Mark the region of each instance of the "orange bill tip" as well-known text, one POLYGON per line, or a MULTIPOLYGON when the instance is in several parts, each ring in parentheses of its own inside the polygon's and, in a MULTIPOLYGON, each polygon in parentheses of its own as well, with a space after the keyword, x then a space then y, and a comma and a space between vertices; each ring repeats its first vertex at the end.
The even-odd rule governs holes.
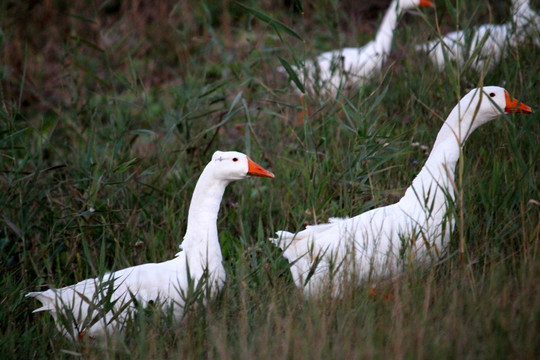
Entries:
POLYGON ((420 0, 419 5, 419 7, 434 7, 434 6, 433 2, 432 2, 428 0, 420 0))
POLYGON ((248 164, 248 171, 247 175, 251 176, 262 177, 266 177, 275 178, 274 174, 264 168, 253 161, 248 157, 247 156, 248 164))
POLYGON ((509 93, 505 90, 505 94, 506 104, 504 111, 507 113, 532 113, 532 109, 527 105, 523 103, 519 103, 517 99, 514 99, 510 97, 509 93))

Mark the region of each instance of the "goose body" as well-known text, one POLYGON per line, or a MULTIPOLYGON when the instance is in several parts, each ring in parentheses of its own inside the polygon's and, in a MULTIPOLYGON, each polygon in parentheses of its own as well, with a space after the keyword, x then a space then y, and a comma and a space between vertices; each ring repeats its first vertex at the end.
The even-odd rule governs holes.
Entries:
POLYGON ((527 41, 532 40, 532 42, 536 47, 540 47, 540 15, 531 6, 529 0, 513 0, 512 18, 513 24, 516 30, 513 39, 513 45, 516 46, 523 43, 527 43, 527 41))
POLYGON ((127 320, 139 306, 145 307, 150 301, 168 308, 172 307, 175 318, 179 319, 182 315, 186 297, 189 291, 197 287, 203 278, 211 293, 220 289, 224 283, 226 275, 224 270, 216 223, 221 200, 226 187, 231 181, 240 180, 248 176, 273 177, 273 174, 262 168, 242 153, 217 151, 203 171, 196 185, 189 210, 187 228, 180 250, 172 260, 158 263, 149 263, 131 267, 107 274, 101 277, 85 280, 73 285, 62 288, 29 293, 26 295, 37 299, 44 305, 33 312, 50 311, 60 331, 66 336, 74 340, 79 339, 83 336, 98 337, 115 330, 121 329, 127 320))
POLYGON ((512 32, 512 28, 511 24, 505 24, 497 25, 487 24, 465 31, 457 31, 446 34, 441 40, 434 40, 421 45, 416 46, 416 51, 422 51, 428 54, 432 62, 442 71, 445 67, 446 61, 452 61, 458 63, 462 66, 470 59, 472 68, 478 72, 491 70, 500 60, 511 40, 509 36, 512 32))
POLYGON ((526 41, 528 37, 532 38, 536 46, 540 46, 540 16, 530 7, 529 0, 514 0, 512 6, 512 21, 499 25, 487 24, 465 30, 450 32, 440 39, 433 40, 415 47, 417 51, 426 53, 439 70, 443 70, 447 61, 458 63, 463 66, 469 61, 471 68, 478 72, 490 71, 501 61, 503 56, 507 53, 506 48, 515 46, 526 41))
MULTIPOLYGON (((305 61, 305 69, 292 67, 300 81, 305 84, 310 91, 319 92, 325 96, 336 97, 340 89, 344 89, 351 86, 360 86, 380 72, 383 63, 390 52, 392 45, 393 33, 397 25, 398 18, 403 11, 423 6, 434 6, 429 0, 394 0, 390 5, 377 32, 376 38, 364 46, 359 48, 349 47, 322 53, 313 60, 305 61)), ((285 71, 280 68, 281 72, 285 71)))
POLYGON ((530 108, 511 99, 504 88, 490 86, 472 90, 455 106, 440 130, 427 161, 398 203, 368 211, 352 218, 333 218, 327 224, 313 225, 295 234, 285 231, 277 231, 277 237, 271 240, 283 250, 283 255, 291 264, 291 272, 296 285, 310 295, 315 295, 330 285, 333 293, 338 292, 346 277, 352 275, 357 278, 378 277, 397 270, 401 260, 421 262, 444 255, 454 225, 448 203, 454 200, 454 173, 461 149, 467 138, 477 127, 499 116, 501 112, 531 112, 530 108))

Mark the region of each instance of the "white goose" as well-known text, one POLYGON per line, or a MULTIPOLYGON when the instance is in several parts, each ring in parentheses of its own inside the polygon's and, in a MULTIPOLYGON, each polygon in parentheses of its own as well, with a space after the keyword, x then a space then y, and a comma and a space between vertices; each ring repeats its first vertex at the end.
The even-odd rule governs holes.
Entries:
POLYGON ((206 279, 211 292, 219 290, 224 283, 226 274, 222 264, 222 256, 216 223, 222 197, 226 187, 231 181, 240 180, 248 176, 275 177, 272 173, 264 169, 242 153, 217 151, 203 171, 196 185, 189 210, 187 229, 179 252, 174 259, 159 263, 147 263, 106 274, 102 277, 85 280, 67 287, 37 292, 31 292, 26 295, 38 299, 44 305, 33 312, 50 311, 60 331, 66 336, 74 340, 81 340, 83 336, 100 337, 108 332, 121 329, 127 319, 137 309, 136 302, 145 307, 151 300, 167 307, 172 306, 175 318, 181 318, 186 294, 202 280, 206 279), (66 328, 65 323, 71 323, 70 327, 66 328))
POLYGON ((512 20, 515 27, 515 32, 513 45, 516 46, 521 43, 526 43, 530 38, 535 45, 535 46, 540 47, 540 15, 531 8, 529 0, 514 0, 512 5, 513 9, 512 20))
POLYGON ((506 89, 491 86, 472 90, 454 107, 438 134, 431 153, 422 169, 398 203, 368 211, 352 218, 332 218, 328 224, 313 225, 295 234, 285 231, 277 232, 278 237, 271 240, 283 250, 283 255, 291 264, 290 268, 295 284, 309 295, 314 295, 331 285, 332 294, 338 294, 346 277, 352 275, 361 279, 370 276, 375 278, 397 270, 401 260, 424 262, 444 254, 454 224, 447 202, 454 199, 453 183, 455 167, 466 139, 478 127, 499 116, 503 112, 532 112, 529 107, 511 98, 506 89))
MULTIPOLYGON (((397 25, 398 18, 404 11, 418 7, 433 7, 431 0, 393 0, 385 14, 374 40, 359 48, 350 47, 322 53, 312 61, 306 61, 305 69, 292 67, 300 81, 306 85, 310 91, 314 92, 319 89, 323 96, 336 97, 339 90, 349 86, 359 86, 379 73, 386 58, 391 50, 394 31, 397 25), (304 82, 304 69, 307 77, 304 82)), ((285 72, 280 67, 279 72, 285 72)))
POLYGON ((490 71, 500 62, 503 56, 507 53, 506 48, 510 46, 516 46, 531 37, 536 45, 540 47, 540 16, 530 7, 529 0, 514 0, 512 6, 512 21, 504 24, 497 25, 487 24, 466 30, 451 32, 439 39, 415 46, 416 51, 427 53, 430 59, 439 70, 443 70, 447 61, 458 63, 462 66, 469 62, 471 67, 477 72, 490 71))

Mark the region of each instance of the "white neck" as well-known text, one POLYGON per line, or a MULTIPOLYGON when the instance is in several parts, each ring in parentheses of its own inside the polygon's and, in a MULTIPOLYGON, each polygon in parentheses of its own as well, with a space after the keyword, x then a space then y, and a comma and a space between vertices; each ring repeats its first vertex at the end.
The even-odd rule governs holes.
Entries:
POLYGON ((182 244, 182 248, 187 251, 189 247, 195 246, 201 249, 214 250, 219 250, 219 242, 217 228, 217 218, 222 198, 226 187, 230 181, 216 179, 208 172, 212 171, 205 167, 196 185, 191 202, 188 215, 188 222, 185 236, 182 244))
POLYGON ((481 121, 473 122, 474 113, 474 109, 465 109, 463 104, 459 103, 454 108, 443 125, 437 136, 431 152, 423 168, 413 181, 405 196, 421 197, 428 204, 444 201, 443 197, 448 194, 453 198, 453 184, 455 168, 461 152, 462 147, 469 136, 482 122, 481 121), (437 191, 441 189, 444 191, 437 191))
POLYGON ((398 15, 397 10, 398 5, 397 0, 393 0, 385 14, 376 36, 375 41, 378 51, 384 54, 389 54, 392 45, 393 35, 394 29, 396 28, 398 15))

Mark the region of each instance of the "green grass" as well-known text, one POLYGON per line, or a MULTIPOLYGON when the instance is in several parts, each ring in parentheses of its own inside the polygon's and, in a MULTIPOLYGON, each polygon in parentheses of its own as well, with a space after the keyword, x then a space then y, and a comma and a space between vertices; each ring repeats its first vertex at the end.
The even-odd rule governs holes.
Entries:
POLYGON ((233 2, 167 2, 162 6, 140 5, 136 10, 126 1, 106 2, 101 5, 56 3, 36 5, 6 1, 0 5, 1 90, 0 125, 0 347, 3 359, 72 358, 77 354, 90 359, 175 358, 412 358, 537 358, 540 354, 540 186, 539 49, 526 45, 509 51, 507 58, 485 78, 453 67, 440 74, 409 46, 435 36, 435 18, 444 32, 462 25, 506 21, 509 4, 488 5, 483 1, 461 2, 457 13, 448 9, 456 4, 437 0, 437 10, 423 10, 424 17, 405 15, 396 31, 393 52, 384 74, 367 86, 333 102, 308 96, 312 115, 299 122, 297 114, 303 107, 284 77, 274 70, 280 63, 278 55, 290 64, 336 46, 362 44, 370 39, 387 4, 318 1, 294 5, 248 2, 243 3, 289 26, 302 40, 277 25, 271 26, 233 2), (505 116, 479 129, 466 143, 459 186, 463 201, 455 213, 464 217, 457 225, 447 260, 427 271, 412 268, 395 281, 377 285, 377 297, 369 296, 371 284, 353 284, 341 299, 305 299, 292 282, 286 262, 268 239, 278 229, 296 230, 334 216, 349 216, 397 201, 427 158, 412 142, 431 146, 443 120, 467 89, 483 84, 504 86, 514 96, 534 108, 535 114, 505 116), (276 179, 251 179, 232 184, 225 193, 218 224, 228 282, 217 298, 189 309, 181 323, 172 322, 169 315, 147 308, 112 346, 74 344, 61 337, 48 314, 31 314, 38 302, 23 297, 28 291, 61 286, 132 265, 169 260, 176 252, 185 230, 190 197, 200 172, 215 149, 243 151, 276 174, 276 179), (457 253, 460 240, 466 244, 464 257, 457 253))

